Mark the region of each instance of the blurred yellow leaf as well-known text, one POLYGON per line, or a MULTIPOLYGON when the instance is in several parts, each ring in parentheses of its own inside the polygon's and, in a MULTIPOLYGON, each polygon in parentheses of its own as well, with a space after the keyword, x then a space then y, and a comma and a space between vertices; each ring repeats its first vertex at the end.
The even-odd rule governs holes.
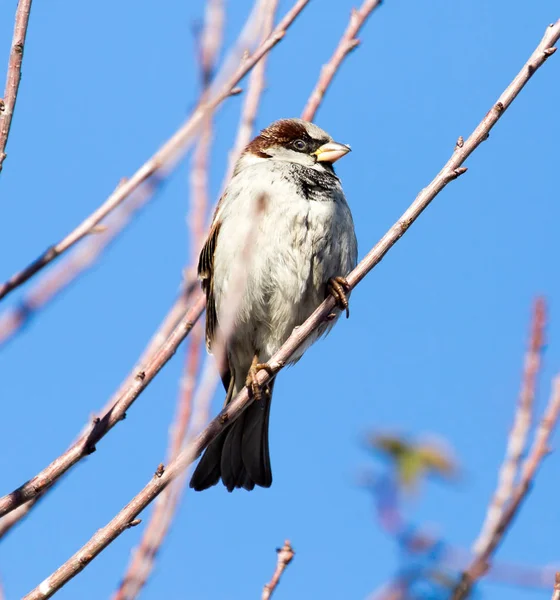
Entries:
POLYGON ((433 442, 412 443, 403 436, 392 434, 376 434, 370 437, 371 446, 394 462, 399 482, 405 490, 413 490, 423 478, 431 475, 435 475, 449 479, 457 475, 458 467, 450 452, 444 445, 433 442))

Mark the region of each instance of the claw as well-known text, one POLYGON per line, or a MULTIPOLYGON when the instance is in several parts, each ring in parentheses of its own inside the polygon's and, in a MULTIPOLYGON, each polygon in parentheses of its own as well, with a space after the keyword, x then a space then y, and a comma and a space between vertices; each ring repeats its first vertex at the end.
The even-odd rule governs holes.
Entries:
MULTIPOLYGON (((255 401, 260 401, 262 398, 262 391, 257 379, 257 375, 259 371, 264 370, 270 375, 273 376, 273 371, 271 367, 268 363, 257 363, 258 357, 255 355, 248 373, 245 384, 249 389, 255 401)), ((268 392, 268 385, 265 389, 265 393, 268 392)))
POLYGON ((349 304, 347 296, 347 292, 350 291, 350 286, 344 277, 338 276, 329 279, 327 283, 327 294, 334 297, 337 307, 346 311, 346 317, 349 318, 349 304))

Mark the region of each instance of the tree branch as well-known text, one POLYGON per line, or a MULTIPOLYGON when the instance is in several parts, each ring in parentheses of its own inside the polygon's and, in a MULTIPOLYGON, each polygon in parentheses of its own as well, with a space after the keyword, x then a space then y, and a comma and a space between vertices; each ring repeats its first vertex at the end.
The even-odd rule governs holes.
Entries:
POLYGON ((560 600, 560 572, 557 572, 555 576, 555 584, 554 586, 552 600, 560 600))
MULTIPOLYGON (((4 311, 0 316, 0 345, 9 341, 35 317, 38 311, 42 309, 92 265, 129 222, 134 214, 150 199, 148 195, 155 193, 154 187, 161 183, 163 177, 160 176, 135 190, 128 201, 118 206, 102 225, 95 226, 90 233, 87 240, 76 248, 64 261, 41 278, 17 305, 4 311), (99 228, 103 228, 100 234, 99 228)), ((253 10, 221 70, 221 76, 232 71, 231 65, 241 59, 241 48, 245 49, 253 45, 260 32, 255 25, 256 21, 253 10)), ((207 78, 208 64, 216 50, 214 40, 216 36, 214 32, 204 38, 206 44, 210 44, 201 57, 204 72, 203 79, 207 78)), ((209 7, 210 16, 215 20, 214 30, 222 25, 216 20, 222 17, 219 11, 209 7)), ((202 229, 205 225, 205 215, 201 215, 198 227, 202 229)), ((203 103, 208 94, 201 96, 199 104, 203 103)), ((214 72, 214 66, 209 69, 214 72)))
POLYGON ((194 300, 184 319, 181 320, 150 362, 143 369, 136 372, 134 377, 114 399, 111 407, 101 419, 95 419, 92 426, 65 452, 33 478, 14 491, 0 499, 0 516, 4 516, 22 504, 39 496, 75 464, 94 451, 96 443, 100 440, 120 421, 125 418, 126 412, 140 394, 175 353, 180 344, 187 336, 202 313, 204 308, 204 299, 199 293, 194 300))
POLYGON ((487 511, 486 518, 478 538, 473 546, 473 554, 480 554, 487 546, 490 538, 495 535, 497 526, 508 501, 512 496, 522 456, 525 451, 533 417, 533 407, 536 391, 537 379, 541 365, 541 354, 544 343, 545 313, 545 304, 543 298, 538 298, 535 304, 528 350, 526 356, 522 384, 513 426, 508 439, 506 456, 500 470, 498 485, 487 511))
POLYGON ((295 554, 289 540, 286 540, 283 547, 277 549, 277 565, 274 573, 269 583, 264 586, 261 598, 261 600, 269 600, 280 581, 282 575, 287 567, 293 559, 295 554))
MULTIPOLYGON (((192 294, 192 290, 187 289, 182 291, 148 344, 132 371, 125 379, 119 389, 97 414, 104 415, 111 410, 120 397, 127 393, 127 389, 134 385, 136 374, 147 369, 149 364, 180 322, 186 315, 190 298, 192 294)), ((36 503, 47 491, 52 490, 52 485, 44 488, 32 499, 0 518, 0 540, 10 531, 12 527, 24 518, 36 503)), ((89 423, 80 434, 79 438, 92 427, 89 423)))
MULTIPOLYGON (((251 140, 253 133, 254 126, 261 98, 265 85, 265 77, 267 57, 264 57, 255 67, 250 74, 249 81, 242 109, 235 142, 233 147, 229 154, 228 161, 228 166, 223 180, 222 189, 223 190, 231 178, 235 164, 240 155, 251 140)), ((272 30, 275 16, 277 10, 278 0, 269 0, 266 4, 264 2, 261 10, 265 10, 262 20, 263 36, 268 36, 272 30)))
POLYGON ((331 84, 336 73, 347 55, 351 52, 359 45, 360 41, 356 37, 371 14, 376 8, 382 4, 382 0, 365 0, 359 9, 352 9, 350 21, 338 45, 330 59, 323 67, 318 81, 308 100, 306 105, 302 113, 301 118, 308 121, 313 120, 328 88, 331 84))
POLYGON ((209 99, 199 104, 189 118, 165 144, 129 179, 114 191, 105 202, 64 238, 49 248, 25 268, 15 274, 6 282, 0 286, 0 299, 25 282, 91 232, 93 228, 126 199, 131 193, 157 173, 158 175, 164 168, 169 169, 188 148, 205 118, 209 115, 226 99, 233 94, 237 93, 236 86, 267 53, 282 40, 287 30, 309 2, 311 0, 297 0, 266 41, 247 57, 243 57, 241 63, 235 71, 209 99))
POLYGON ((501 515, 499 520, 496 524, 493 536, 488 538, 484 547, 480 551, 463 574, 459 583, 452 592, 451 600, 465 600, 470 594, 474 585, 478 579, 485 575, 490 565, 490 559, 501 542, 532 485, 538 468, 550 451, 548 445, 549 439, 553 430, 556 426, 560 415, 560 374, 554 381, 551 395, 544 415, 536 434, 531 450, 523 466, 520 480, 513 492, 510 503, 501 515))
MULTIPOLYGON (((184 477, 179 477, 160 496, 155 504, 150 520, 147 525, 139 545, 134 552, 118 589, 114 595, 112 600, 132 600, 138 596, 145 584, 153 568, 155 558, 163 542, 171 524, 184 487, 184 477)), ((186 364, 183 382, 177 403, 176 414, 170 428, 169 435, 168 461, 174 460, 180 452, 190 421, 194 383, 199 368, 203 330, 201 323, 197 323, 191 336, 190 344, 186 359, 186 364)))
POLYGON ((21 76, 21 72, 25 42, 32 1, 33 0, 19 0, 16 12, 14 32, 8 66, 4 98, 0 100, 0 173, 2 170, 4 161, 7 156, 5 151, 7 143, 16 102, 21 76))
POLYGON ((134 192, 128 202, 118 207, 108 218, 103 226, 99 225, 91 231, 86 241, 77 247, 52 269, 39 278, 32 288, 16 306, 6 309, 0 316, 0 346, 7 343, 31 321, 41 309, 77 279, 79 275, 91 267, 103 252, 129 223, 133 217, 149 200, 154 193, 153 185, 145 185, 134 192))
MULTIPOLYGON (((237 418, 250 403, 249 393, 246 386, 208 425, 195 440, 180 453, 176 460, 169 464, 163 474, 152 479, 107 525, 100 529, 82 548, 36 588, 27 595, 24 600, 38 600, 50 597, 81 570, 135 521, 137 515, 157 497, 190 463, 194 461, 215 437, 228 425, 237 418)), ((461 166, 468 156, 487 138, 490 131, 534 73, 554 51, 552 46, 560 37, 560 19, 556 24, 549 26, 541 42, 521 71, 503 93, 493 107, 465 142, 457 146, 453 155, 433 181, 420 193, 412 204, 381 240, 366 256, 347 278, 352 289, 376 266, 441 190, 465 171, 461 166)), ((262 386, 278 373, 292 355, 334 308, 334 299, 330 296, 315 311, 288 339, 269 362, 271 373, 263 370, 256 375, 258 383, 262 386)), ((558 385, 558 403, 560 406, 560 379, 558 385)), ((547 435, 543 434, 538 437, 548 439, 547 435)), ((554 412, 559 408, 554 404, 554 412)))
MULTIPOLYGON (((138 596, 145 585, 153 569, 155 559, 172 523, 184 489, 185 476, 176 479, 170 487, 161 494, 156 503, 139 545, 134 552, 113 600, 132 600, 138 596)), ((193 155, 190 177, 191 201, 188 222, 191 244, 191 263, 194 264, 204 240, 209 191, 208 186, 213 121, 211 115, 205 119, 193 155)), ((186 437, 191 417, 194 387, 200 364, 202 343, 204 339, 204 329, 199 321, 191 332, 189 348, 186 354, 184 372, 181 379, 175 415, 170 425, 167 458, 167 462, 174 460, 179 453, 186 437)), ((209 0, 206 7, 205 23, 201 34, 199 51, 201 78, 203 82, 203 95, 208 91, 222 44, 224 19, 224 0, 209 0)), ((187 280, 197 286, 195 273, 187 273, 187 280)))

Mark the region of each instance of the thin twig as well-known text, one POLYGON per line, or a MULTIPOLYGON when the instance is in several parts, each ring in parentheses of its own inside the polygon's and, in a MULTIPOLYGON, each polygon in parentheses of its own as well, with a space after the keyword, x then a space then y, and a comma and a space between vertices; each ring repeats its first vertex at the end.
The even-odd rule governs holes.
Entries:
MULTIPOLYGON (((149 522, 146 527, 139 545, 134 552, 120 585, 112 600, 131 600, 137 597, 144 586, 153 568, 155 558, 172 522, 184 485, 185 477, 178 477, 159 497, 156 502, 149 522)), ((177 405, 176 413, 169 432, 170 442, 167 456, 169 462, 175 459, 179 453, 190 421, 194 383, 199 366, 201 352, 201 344, 203 337, 203 329, 201 323, 197 323, 191 335, 189 350, 186 359, 186 368, 177 405)))
MULTIPOLYGON (((143 372, 150 371, 150 365, 155 359, 157 354, 168 340, 177 326, 186 316, 190 300, 193 296, 193 291, 192 287, 182 290, 175 302, 154 334, 131 372, 125 379, 117 391, 97 414, 102 418, 111 412, 116 404, 122 398, 127 398, 130 390, 135 384, 137 374, 143 372)), ((0 518, 0 540, 4 537, 12 528, 26 516, 33 507, 53 486, 49 485, 41 489, 36 496, 24 504, 0 518)), ((91 421, 83 430, 78 437, 78 441, 91 430, 91 421)))
MULTIPOLYGON (((120 585, 112 600, 132 600, 138 596, 152 572, 156 557, 171 525, 183 492, 186 480, 184 476, 176 479, 171 486, 162 493, 156 502, 152 514, 143 534, 142 538, 130 561, 120 585)), ((208 178, 213 121, 210 115, 204 122, 193 155, 190 178, 191 192, 191 205, 188 221, 191 243, 191 263, 194 264, 204 240, 209 191, 208 178)), ((202 324, 198 322, 191 333, 189 347, 186 355, 184 372, 180 382, 180 388, 175 415, 170 426, 167 462, 174 461, 181 449, 187 433, 191 417, 194 386, 199 368, 201 356, 201 347, 204 336, 202 324)), ((205 22, 200 38, 200 67, 205 94, 211 81, 223 37, 224 13, 223 0, 210 0, 207 4, 205 22)), ((187 280, 196 285, 194 273, 187 273, 187 280)))
POLYGON ((27 515, 33 506, 38 500, 38 498, 21 505, 15 510, 6 515, 0 519, 0 540, 16 525, 27 515))
POLYGON ((554 584, 552 600, 560 600, 560 572, 555 573, 555 584, 554 584))
MULTIPOLYGON (((175 477, 182 473, 223 429, 237 418, 250 403, 249 391, 246 386, 209 424, 194 441, 185 448, 160 477, 153 478, 107 525, 100 529, 83 547, 37 587, 26 596, 24 600, 37 600, 50 597, 79 572, 135 521, 138 514, 156 498, 171 482, 175 477)), ((457 147, 452 157, 436 177, 417 197, 413 203, 380 241, 366 256, 348 277, 348 283, 353 288, 375 267, 443 188, 466 170, 459 167, 481 143, 530 78, 552 53, 553 44, 560 38, 560 20, 548 28, 541 42, 521 71, 500 97, 497 102, 461 147, 457 147)), ((334 299, 330 296, 316 310, 289 338, 269 362, 271 374, 265 370, 259 371, 256 377, 258 384, 262 386, 278 373, 293 354, 334 308, 334 299)))
POLYGON ((514 421, 508 440, 506 455, 499 474, 498 485, 487 511, 486 518, 479 535, 473 546, 474 555, 480 553, 487 546, 489 538, 493 537, 498 523, 507 503, 512 496, 521 459, 525 451, 533 417, 533 405, 536 392, 537 380, 541 365, 541 354, 544 343, 545 313, 545 304, 543 299, 539 298, 535 303, 529 345, 526 355, 521 389, 514 421))
POLYGON ((189 147, 203 122, 222 102, 237 91, 236 86, 264 56, 282 40, 288 28, 311 0, 297 0, 266 41, 251 54, 243 58, 241 63, 235 71, 208 100, 197 106, 192 114, 170 139, 127 181, 110 195, 108 199, 76 228, 60 241, 49 248, 25 268, 15 274, 6 282, 0 286, 0 299, 25 282, 91 232, 92 229, 120 204, 136 189, 164 168, 169 169, 189 147))
POLYGON ((0 173, 2 170, 4 161, 7 156, 5 150, 6 148, 17 97, 21 76, 21 72, 25 42, 32 1, 33 0, 19 0, 16 12, 14 31, 8 67, 5 90, 3 99, 0 99, 0 173))
POLYGON ((331 84, 334 77, 347 55, 353 51, 359 44, 360 42, 357 36, 370 15, 376 8, 382 4, 382 0, 365 0, 359 9, 352 9, 350 20, 348 25, 338 45, 330 59, 323 67, 318 81, 308 100, 300 118, 309 121, 313 120, 328 88, 331 84))
POLYGON ((95 419, 89 431, 85 433, 64 453, 32 479, 14 491, 0 499, 0 516, 4 516, 22 504, 40 495, 75 464, 94 451, 96 443, 100 440, 120 421, 125 418, 128 409, 140 394, 175 353, 180 344, 187 336, 202 313, 204 308, 204 300, 201 294, 197 294, 190 309, 152 359, 143 370, 137 371, 133 379, 115 399, 111 408, 101 419, 95 419))
POLYGON ((72 283, 95 263, 99 257, 150 198, 154 192, 153 186, 147 185, 136 190, 128 202, 120 206, 108 217, 105 228, 99 232, 92 232, 84 243, 76 248, 51 270, 45 274, 34 284, 32 288, 16 306, 6 309, 0 316, 0 346, 4 345, 26 326, 30 323, 36 314, 72 283))
POLYGON ((275 571, 269 583, 265 584, 262 594, 261 600, 269 600, 278 585, 285 570, 292 560, 295 554, 289 540, 286 540, 283 547, 277 549, 277 563, 275 571))
MULTIPOLYGON (((0 346, 10 340, 26 326, 36 315, 42 309, 92 265, 129 221, 134 212, 150 199, 145 196, 154 192, 154 185, 145 184, 135 191, 127 202, 115 209, 115 213, 109 216, 106 224, 95 226, 90 233, 99 233, 98 228, 104 228, 101 236, 90 235, 84 244, 75 249, 65 261, 38 281, 17 306, 5 310, 0 316, 0 346)), ((260 34, 258 11, 253 10, 220 71, 221 76, 224 77, 231 72, 233 63, 238 64, 242 54, 249 47, 255 46, 256 41, 260 36, 260 42, 265 41, 260 34)), ((215 46, 216 32, 221 25, 218 19, 223 19, 218 8, 208 9, 209 17, 215 20, 213 25, 214 35, 203 37, 210 47, 205 49, 201 59, 206 70, 212 54, 218 51, 215 46)), ((205 222, 203 215, 197 218, 202 222, 197 225, 204 228, 205 222)), ((154 180, 157 184, 162 182, 161 172, 154 180)), ((208 93, 201 95, 200 104, 208 97, 208 93)), ((189 272, 191 279, 193 273, 189 272)))
POLYGON ((200 71, 204 89, 208 88, 213 79, 214 73, 222 45, 225 17, 225 13, 223 0, 207 0, 205 10, 205 25, 200 36, 199 53, 200 71))
MULTIPOLYGON (((40 495, 71 467, 89 453, 91 449, 122 417, 128 408, 159 370, 171 357, 202 313, 204 305, 203 297, 200 293, 193 299, 194 305, 188 316, 189 330, 184 332, 183 326, 186 321, 178 325, 176 329, 167 341, 160 361, 160 356, 146 369, 139 373, 146 373, 146 380, 138 379, 138 375, 135 376, 133 384, 128 386, 119 397, 116 404, 94 428, 87 440, 83 435, 73 446, 44 469, 39 474, 16 490, 0 499, 0 517, 4 516, 22 504, 40 495), (159 366, 154 373, 151 368, 155 363, 159 366), (147 373, 153 373, 149 379, 147 373), (116 419, 117 414, 121 415, 116 419)), ((245 73, 282 38, 286 30, 301 12, 309 0, 299 0, 285 16, 269 38, 261 45, 250 58, 245 59, 244 65, 237 70, 245 73)), ((236 81, 240 80, 241 74, 236 81)))
MULTIPOLYGON (((243 104, 235 142, 228 156, 228 166, 222 184, 222 190, 225 188, 231 178, 235 164, 242 152, 251 140, 257 114, 265 84, 265 78, 267 57, 265 56, 255 67, 251 72, 243 104)), ((272 31, 278 4, 278 0, 261 0, 262 26, 262 42, 266 39, 272 31)))
POLYGON ((490 566, 490 559, 504 537, 533 483, 537 470, 549 452, 549 440, 552 433, 557 424, 560 414, 560 374, 553 382, 552 392, 546 409, 528 456, 523 465, 520 480, 514 490, 510 501, 495 527, 494 535, 486 540, 486 544, 474 558, 462 575, 460 581, 453 591, 451 600, 465 600, 469 596, 476 581, 486 574, 490 566))

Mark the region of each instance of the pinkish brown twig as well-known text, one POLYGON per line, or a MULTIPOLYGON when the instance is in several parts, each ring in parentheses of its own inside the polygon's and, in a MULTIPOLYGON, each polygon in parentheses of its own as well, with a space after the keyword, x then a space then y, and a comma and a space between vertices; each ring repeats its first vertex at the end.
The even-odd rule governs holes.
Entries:
POLYGON ((489 568, 492 556, 504 537, 532 485, 537 471, 543 460, 549 452, 549 440, 552 433, 557 424, 560 414, 560 374, 554 381, 551 395, 546 409, 528 456, 523 465, 519 482, 513 491, 510 502, 502 513, 495 527, 493 535, 487 539, 486 544, 474 558, 462 575, 460 582, 453 591, 452 600, 464 600, 469 596, 476 581, 486 574, 489 568))
POLYGON ((529 345, 526 355, 521 389, 514 421, 508 440, 506 455, 504 462, 500 470, 498 485, 488 509, 485 521, 478 537, 473 546, 473 551, 475 555, 481 552, 487 547, 489 539, 495 535, 496 527, 505 508, 512 495, 521 459, 525 451, 533 417, 533 408, 538 376, 541 365, 541 353, 544 345, 545 313, 545 304, 543 299, 539 298, 535 303, 529 345))
MULTIPOLYGON (((97 414, 102 417, 110 412, 120 399, 129 397, 129 391, 136 385, 136 374, 152 370, 150 364, 154 361, 158 353, 170 337, 178 325, 186 316, 190 300, 194 297, 192 289, 187 288, 181 292, 148 344, 132 371, 125 379, 117 391, 97 414)), ((42 488, 36 496, 9 513, 0 518, 0 539, 6 535, 12 528, 26 516, 33 507, 53 486, 48 485, 42 488)), ((91 430, 91 422, 81 433, 76 443, 91 430)))
MULTIPOLYGON (((161 476, 154 477, 107 525, 100 529, 83 547, 37 587, 26 596, 23 600, 40 600, 50 597, 85 567, 114 540, 133 523, 138 515, 179 475, 193 462, 215 437, 221 433, 225 427, 235 420, 250 403, 249 391, 246 386, 208 425, 194 441, 186 446, 175 461, 171 462, 161 476)), ((375 267, 443 188, 465 171, 461 166, 468 156, 487 138, 490 131, 531 77, 553 52, 553 45, 560 37, 560 19, 554 24, 548 27, 542 40, 520 72, 502 94, 497 102, 466 141, 456 147, 453 155, 433 181, 423 189, 412 204, 348 277, 349 284, 353 288, 375 267)), ((334 298, 328 297, 316 310, 288 339, 269 361, 271 372, 263 370, 256 375, 256 383, 262 386, 278 373, 293 354, 334 308, 334 298)), ((13 509, 19 504, 9 501, 13 509)), ((33 490, 26 489, 28 495, 33 490)))
POLYGON ((90 233, 92 229, 127 198, 131 193, 157 173, 160 178, 162 172, 171 168, 192 142, 205 118, 209 115, 227 98, 238 91, 235 87, 267 53, 282 40, 288 28, 311 0, 297 0, 266 41, 259 46, 252 54, 243 57, 241 63, 232 75, 205 101, 197 106, 192 114, 170 139, 129 179, 114 191, 104 203, 63 239, 49 248, 25 268, 13 275, 10 279, 0 286, 0 299, 2 298, 29 279, 90 233))
POLYGON ((95 419, 89 431, 84 433, 67 451, 56 459, 36 476, 16 490, 0 499, 0 516, 4 516, 22 504, 37 497, 50 487, 66 472, 75 464, 95 450, 95 444, 105 436, 115 425, 125 417, 126 412, 136 399, 173 355, 181 343, 187 336, 202 313, 204 308, 204 300, 201 294, 197 294, 190 309, 144 369, 136 372, 134 378, 114 400, 111 409, 100 419, 95 419))
POLYGON ((94 229, 83 244, 79 246, 62 261, 40 279, 25 296, 23 300, 17 305, 4 311, 0 316, 0 346, 6 343, 33 319, 36 313, 77 279, 79 275, 91 267, 109 245, 126 226, 137 212, 144 206, 154 192, 153 187, 147 185, 136 190, 132 195, 129 201, 121 206, 109 216, 104 226, 98 226, 99 230, 94 229))
POLYGON ((302 119, 309 121, 313 120, 328 88, 331 84, 334 77, 347 55, 359 45, 360 41, 356 37, 372 12, 382 3, 382 0, 365 0, 359 9, 352 9, 350 20, 349 24, 333 54, 327 64, 323 66, 319 79, 306 104, 301 116, 302 119))
POLYGON ((16 12, 14 32, 8 66, 4 98, 0 100, 0 173, 2 170, 4 161, 7 155, 5 151, 7 143, 16 102, 21 76, 21 72, 25 42, 32 1, 33 0, 19 0, 16 12))
POLYGON ((224 22, 225 22, 225 13, 223 0, 207 0, 205 7, 205 25, 201 33, 200 42, 198 46, 200 67, 203 89, 207 89, 212 81, 219 54, 222 46, 224 22))
MULTIPOLYGON (((171 525, 184 489, 185 476, 176 479, 170 487, 164 491, 158 499, 138 547, 134 552, 120 585, 112 600, 132 600, 138 596, 149 577, 154 565, 155 559, 171 525)), ((195 260, 204 241, 206 215, 208 208, 208 177, 213 121, 210 115, 204 121, 193 155, 190 178, 191 190, 191 206, 188 221, 191 243, 191 263, 195 264, 195 260)), ((175 416, 170 426, 167 462, 174 461, 180 451, 186 437, 191 415, 194 386, 200 363, 202 342, 204 337, 201 323, 197 323, 191 333, 189 346, 186 356, 184 372, 180 382, 180 387, 175 416)), ((224 10, 223 0, 210 0, 207 4, 205 24, 201 35, 199 52, 201 73, 204 87, 203 94, 207 92, 218 55, 220 51, 223 34, 224 10)), ((194 273, 187 273, 187 281, 192 281, 196 285, 194 273)))
POLYGON ((278 585, 285 570, 292 560, 295 554, 289 540, 286 540, 283 547, 277 549, 277 563, 275 571, 269 583, 265 584, 262 594, 261 600, 269 600, 278 585))
MULTIPOLYGON (((228 158, 228 166, 223 180, 222 191, 231 178, 235 164, 244 149, 251 140, 255 122, 262 94, 264 90, 267 57, 264 57, 251 72, 245 96, 235 142, 228 158)), ((278 0, 269 0, 266 4, 262 3, 262 32, 261 41, 263 41, 271 34, 277 9, 278 0)))
MULTIPOLYGON (((144 586, 152 570, 156 555, 166 536, 172 521, 184 487, 185 477, 179 477, 158 498, 149 522, 146 527, 139 545, 134 552, 120 585, 112 600, 131 600, 137 597, 144 586)), ((181 387, 175 416, 171 425, 169 435, 170 440, 168 452, 168 461, 175 460, 181 449, 190 422, 194 384, 199 367, 203 334, 201 323, 197 323, 191 335, 189 350, 186 357, 186 366, 181 387)))
POLYGON ((560 600, 560 574, 558 571, 555 576, 555 582, 553 592, 552 600, 560 600))
MULTIPOLYGON (((33 319, 40 310, 95 262, 110 243, 124 227, 136 211, 149 200, 148 194, 152 194, 154 186, 146 184, 135 191, 129 201, 116 209, 116 214, 109 216, 106 225, 96 225, 90 233, 98 233, 97 228, 103 228, 104 233, 100 236, 91 236, 83 245, 78 247, 68 259, 51 273, 41 279, 17 306, 6 310, 0 316, 0 345, 7 342, 33 319)), ((218 50, 215 40, 219 38, 223 20, 218 0, 214 0, 214 4, 209 4, 208 14, 212 24, 212 35, 203 34, 203 41, 211 45, 201 50, 200 55, 206 70, 214 52, 216 61, 218 50)), ((228 64, 240 59, 241 47, 245 48, 249 45, 253 45, 258 33, 257 20, 252 13, 228 58, 228 64)), ((198 209, 195 213, 196 224, 200 236, 204 234, 205 215, 198 209)), ((201 95, 200 104, 209 96, 205 93, 201 95)), ((223 67, 222 72, 227 73, 232 67, 223 67)), ((200 136, 204 138, 204 124, 200 136)), ((187 274, 192 279, 193 274, 190 270, 187 274)), ((202 144, 199 138, 197 149, 202 144)))

